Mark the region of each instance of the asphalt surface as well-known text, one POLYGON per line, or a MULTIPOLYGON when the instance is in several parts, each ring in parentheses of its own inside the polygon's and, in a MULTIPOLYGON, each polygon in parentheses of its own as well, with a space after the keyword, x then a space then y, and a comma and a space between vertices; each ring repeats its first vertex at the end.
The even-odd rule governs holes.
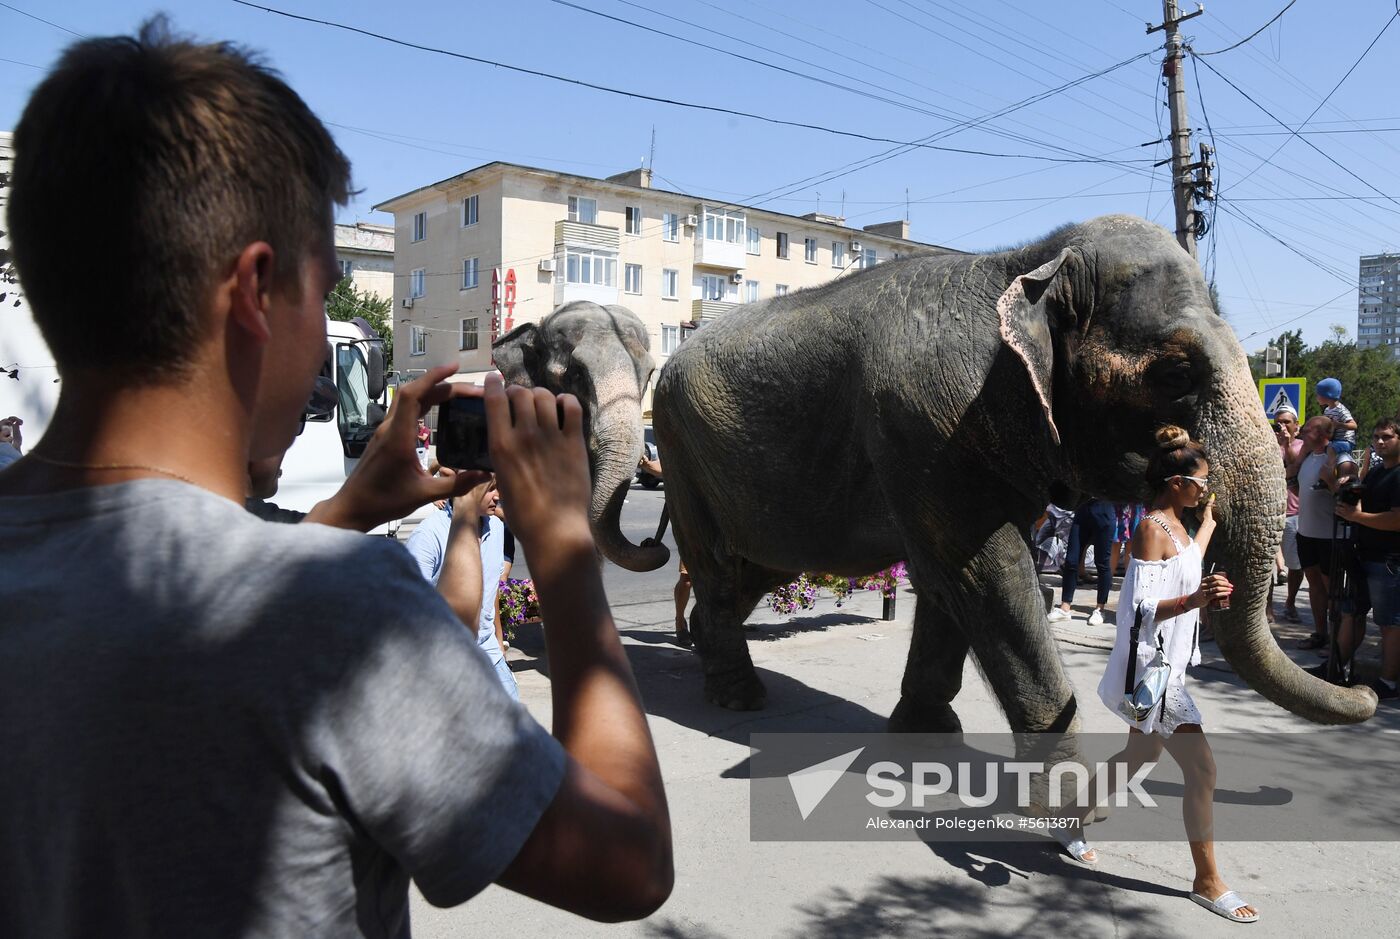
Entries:
MULTIPOLYGON (((674 564, 650 574, 633 574, 608 564, 604 577, 614 614, 644 697, 665 777, 674 830, 676 883, 671 899, 647 921, 612 926, 595 924, 493 886, 463 906, 440 911, 413 894, 413 926, 419 938, 470 935, 724 937, 773 936, 1216 936, 1241 932, 1322 936, 1396 935, 1400 912, 1395 882, 1400 842, 1228 842, 1217 845, 1218 864, 1226 881, 1262 911, 1253 927, 1230 923, 1189 902, 1192 866, 1186 843, 1097 843, 1102 862, 1091 870, 1069 859, 1054 843, 753 842, 749 833, 749 734, 755 732, 879 732, 894 707, 910 638, 914 596, 901 589, 896 619, 882 622, 879 594, 857 594, 839 610, 827 599, 810 612, 782 618, 761 607, 750 619, 749 649, 768 690, 769 706, 758 712, 736 714, 703 703, 698 659, 672 644, 674 564)), ((1192 671, 1191 688, 1211 731, 1258 730, 1303 734, 1344 734, 1357 751, 1400 745, 1400 708, 1385 702, 1372 722, 1355 728, 1319 728, 1278 708, 1245 687, 1208 643, 1202 667, 1192 671)), ((1121 733, 1124 725, 1099 704, 1095 691, 1106 662, 1114 627, 1087 627, 1084 604, 1077 620, 1056 629, 1060 652, 1079 697, 1085 730, 1121 733)), ((525 706, 547 726, 550 686, 538 627, 527 627, 510 653, 525 706)), ((967 732, 1007 730, 1005 721, 971 662, 956 706, 967 732)), ((654 533, 663 494, 634 488, 623 513, 623 529, 634 542, 654 533)), ((1342 766, 1337 768, 1338 790, 1364 801, 1342 766)), ((1301 636, 1309 629, 1281 625, 1281 637, 1301 636)), ((1303 665, 1318 661, 1313 653, 1289 651, 1303 665)))

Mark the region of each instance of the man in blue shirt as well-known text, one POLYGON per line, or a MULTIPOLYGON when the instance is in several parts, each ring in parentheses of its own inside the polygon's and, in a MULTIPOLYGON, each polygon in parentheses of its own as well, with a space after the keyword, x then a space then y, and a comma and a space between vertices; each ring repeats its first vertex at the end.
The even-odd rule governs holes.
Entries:
MULTIPOLYGON (((465 625, 475 624, 478 644, 490 660, 504 688, 513 699, 519 700, 518 689, 496 633, 497 590, 505 565, 505 535, 503 522, 492 514, 500 497, 493 478, 429 514, 408 539, 406 546, 426 580, 432 582, 465 625), (479 580, 481 587, 479 594, 470 588, 479 580)), ((452 474, 452 470, 443 467, 439 474, 452 474)))

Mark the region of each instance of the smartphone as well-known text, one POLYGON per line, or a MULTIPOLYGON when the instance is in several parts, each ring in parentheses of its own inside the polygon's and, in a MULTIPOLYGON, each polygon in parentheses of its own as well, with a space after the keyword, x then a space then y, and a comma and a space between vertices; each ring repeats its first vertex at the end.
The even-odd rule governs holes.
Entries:
POLYGON ((487 420, 483 397, 455 397, 439 405, 436 456, 441 465, 455 469, 494 471, 488 449, 487 420))

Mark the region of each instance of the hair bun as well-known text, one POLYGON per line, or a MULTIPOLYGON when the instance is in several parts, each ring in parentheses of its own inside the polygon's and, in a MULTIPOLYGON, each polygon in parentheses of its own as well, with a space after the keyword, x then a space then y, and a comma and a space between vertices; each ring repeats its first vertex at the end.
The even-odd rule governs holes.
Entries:
POLYGON ((1172 451, 1186 446, 1191 442, 1189 434, 1181 427, 1174 425, 1167 425, 1158 429, 1155 434, 1155 440, 1160 448, 1167 451, 1172 451))

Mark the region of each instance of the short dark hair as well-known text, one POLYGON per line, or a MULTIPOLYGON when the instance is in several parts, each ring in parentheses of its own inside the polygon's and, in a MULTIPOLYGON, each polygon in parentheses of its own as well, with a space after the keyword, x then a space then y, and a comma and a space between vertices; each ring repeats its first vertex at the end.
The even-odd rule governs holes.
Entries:
POLYGON ((15 131, 9 225, 15 261, 30 307, 60 370, 99 370, 127 383, 153 384, 179 377, 189 365, 189 350, 203 339, 209 326, 203 314, 211 292, 245 245, 266 240, 275 251, 274 287, 298 295, 300 266, 308 251, 331 234, 333 206, 349 200, 349 163, 322 124, 293 90, 251 52, 227 43, 202 44, 172 35, 163 17, 146 22, 135 37, 103 37, 76 42, 34 92, 15 131))
POLYGON ((1383 417, 1376 421, 1373 427, 1373 432, 1379 430, 1389 430, 1400 436, 1400 421, 1390 417, 1383 417))
POLYGON ((1167 424, 1157 430, 1155 436, 1157 448, 1149 459, 1145 477, 1153 492, 1160 492, 1165 488, 1168 480, 1176 476, 1193 475, 1193 469, 1202 462, 1210 462, 1204 445, 1191 439, 1189 435, 1182 427, 1167 424))

